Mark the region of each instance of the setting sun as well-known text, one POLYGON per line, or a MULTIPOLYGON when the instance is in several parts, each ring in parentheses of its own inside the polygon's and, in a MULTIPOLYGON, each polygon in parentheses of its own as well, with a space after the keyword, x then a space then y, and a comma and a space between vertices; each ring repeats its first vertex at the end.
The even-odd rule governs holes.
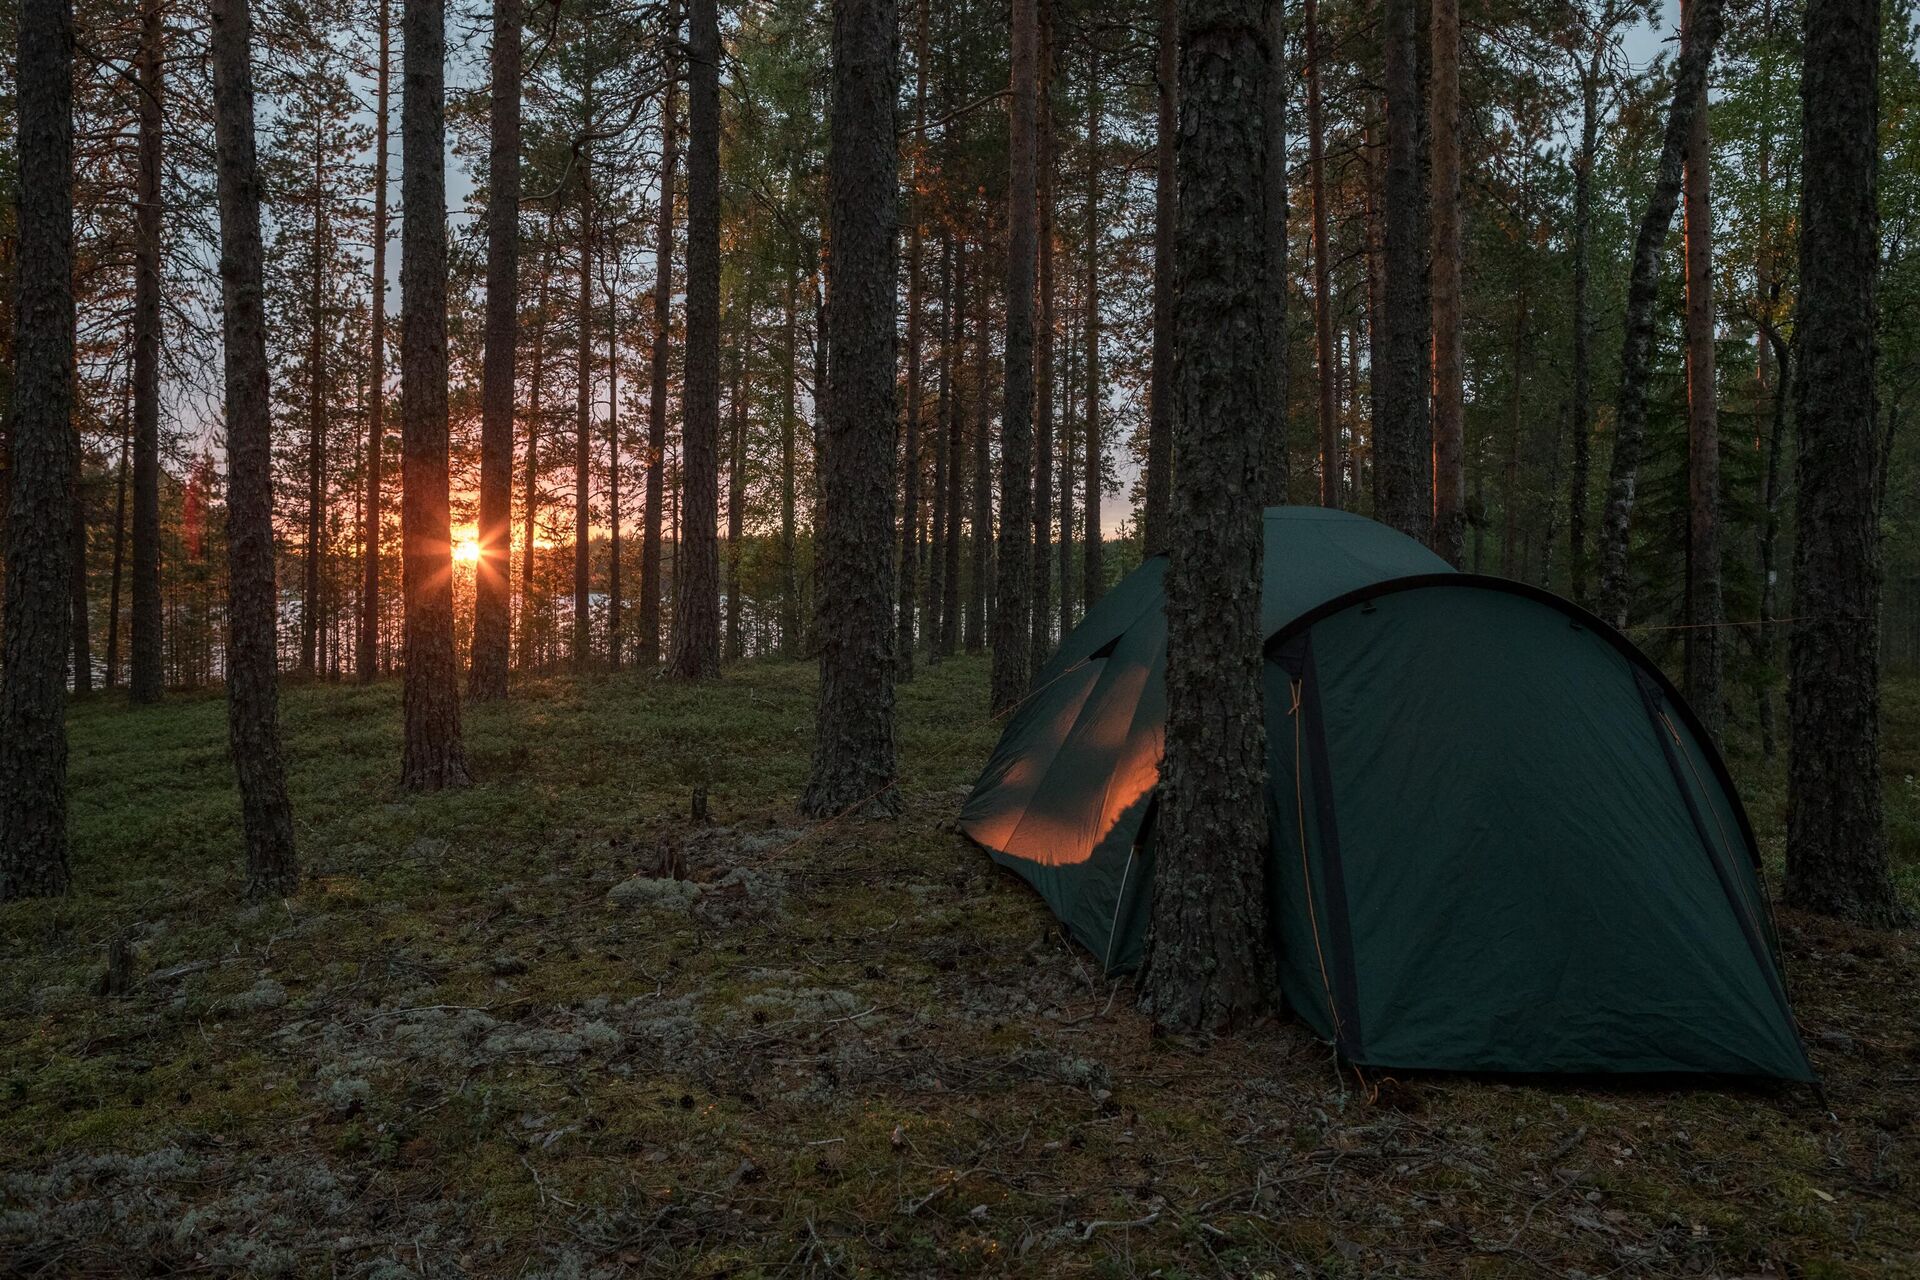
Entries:
POLYGON ((476 528, 469 527, 464 529, 456 530, 453 542, 452 557, 456 563, 467 565, 477 564, 480 558, 480 549, 476 528))

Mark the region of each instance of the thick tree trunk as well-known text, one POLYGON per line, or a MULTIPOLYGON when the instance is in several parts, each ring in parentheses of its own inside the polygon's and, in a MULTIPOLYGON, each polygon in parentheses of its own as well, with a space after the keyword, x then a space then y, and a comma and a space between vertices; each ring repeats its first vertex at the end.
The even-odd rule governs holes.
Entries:
POLYGON ((544 405, 545 341, 553 243, 553 211, 549 206, 538 277, 540 282, 533 317, 534 332, 530 354, 530 386, 527 416, 527 449, 523 496, 523 546, 521 566, 521 614, 518 662, 523 670, 531 672, 537 664, 538 620, 541 612, 536 606, 534 578, 540 471, 539 452, 544 405))
MULTIPOLYGON (((677 91, 680 63, 670 52, 666 60, 662 113, 662 144, 659 203, 656 215, 655 280, 652 296, 653 322, 645 477, 645 499, 637 647, 637 659, 642 668, 653 668, 660 662, 662 533, 671 332, 675 184, 678 155, 677 91)), ((671 51, 679 39, 679 0, 667 0, 667 45, 671 51)))
MULTIPOLYGON (((1707 84, 1703 81, 1695 102, 1683 169, 1683 219, 1685 234, 1685 311, 1688 420, 1688 531, 1685 617, 1689 628, 1682 633, 1686 696, 1710 735, 1718 740, 1724 715, 1721 686, 1724 658, 1719 541, 1719 442, 1714 344, 1716 335, 1713 283, 1707 84)), ((1682 43, 1691 39, 1691 3, 1682 3, 1682 43)))
POLYGON ((1431 0, 1431 226, 1430 271, 1433 379, 1432 416, 1433 549, 1452 565, 1459 568, 1464 554, 1465 514, 1464 433, 1464 361, 1461 331, 1462 244, 1460 207, 1459 84, 1460 30, 1459 0, 1431 0))
POLYGON ((18 192, 19 254, 15 270, 17 336, 14 351, 5 550, 4 662, 0 662, 0 902, 65 893, 69 885, 66 788, 65 678, 71 620, 66 598, 71 570, 75 312, 72 288, 72 104, 73 20, 69 0, 21 0, 17 22, 17 156, 21 171, 40 176, 18 192))
POLYGON ((922 375, 923 221, 919 198, 926 145, 926 91, 930 0, 919 0, 917 7, 913 149, 908 201, 909 247, 906 272, 907 308, 906 403, 902 466, 902 511, 900 521, 895 650, 898 680, 911 681, 914 672, 915 608, 918 595, 918 554, 921 417, 923 402, 922 375))
POLYGON ((1683 162, 1693 115, 1705 85, 1713 48, 1721 29, 1721 0, 1693 0, 1690 36, 1676 65, 1674 89, 1653 186, 1637 233, 1629 278, 1612 462, 1599 542, 1600 579, 1596 612, 1618 628, 1626 625, 1630 586, 1628 539, 1644 443, 1659 259, 1680 193, 1683 162))
POLYGON ((923 615, 930 665, 937 665, 943 656, 941 641, 945 619, 947 525, 948 521, 949 427, 952 403, 953 346, 955 339, 954 245, 951 236, 943 233, 940 270, 941 322, 937 402, 932 431, 934 462, 931 498, 931 531, 923 615))
POLYGON ((1157 0, 1157 104, 1155 147, 1156 177, 1153 234, 1154 271, 1152 288, 1153 330, 1149 392, 1149 421, 1142 531, 1144 553, 1151 555, 1167 548, 1169 537, 1168 521, 1171 493, 1175 288, 1177 244, 1177 128, 1179 60, 1179 0, 1157 0))
MULTIPOLYGON (((1303 11, 1306 68, 1309 183, 1312 201, 1312 235, 1320 450, 1320 504, 1331 509, 1341 507, 1340 432, 1336 401, 1335 339, 1331 306, 1331 278, 1324 149, 1324 111, 1322 99, 1317 0, 1305 0, 1303 11)), ((1378 312, 1369 315, 1370 325, 1376 321, 1378 312)))
POLYGON ((1422 541, 1428 537, 1432 517, 1431 444, 1425 365, 1431 319, 1425 308, 1426 234, 1419 65, 1421 60, 1418 0, 1384 0, 1383 34, 1386 100, 1386 167, 1384 193, 1384 267, 1383 362, 1374 372, 1374 458, 1377 496, 1376 519, 1422 541))
POLYGON ((249 896, 281 896, 297 890, 298 867, 277 715, 276 654, 277 602, 274 580, 271 435, 272 431, 260 223, 261 179, 255 153, 249 0, 213 0, 211 34, 223 301, 228 523, 228 624, 227 671, 230 749, 240 790, 249 896))
POLYGON ((827 309, 830 377, 824 434, 818 616, 821 670, 812 771, 801 806, 808 815, 827 817, 851 811, 889 815, 899 812, 894 735, 894 679, 890 654, 896 281, 897 183, 894 114, 897 80, 894 0, 834 0, 827 239, 833 247, 827 309))
POLYGON ((1054 147, 1052 99, 1054 72, 1054 0, 1039 0, 1035 138, 1038 297, 1033 360, 1035 372, 1032 501, 1032 523, 1029 673, 1036 676, 1052 653, 1052 581, 1051 538, 1053 515, 1054 322, 1054 264, 1053 259, 1054 147))
POLYGON ((386 392, 386 255, 388 232, 388 190, 390 122, 391 0, 379 0, 376 92, 370 343, 368 383, 369 420, 363 520, 361 607, 356 645, 356 677, 362 683, 370 682, 378 675, 378 640, 380 628, 382 498, 386 392))
POLYGON ((1085 467, 1083 505, 1085 527, 1082 540, 1082 601, 1089 610, 1105 592, 1102 515, 1105 474, 1105 442, 1102 435, 1101 335, 1100 260, 1102 191, 1101 140, 1103 107, 1101 54, 1097 41, 1089 41, 1089 92, 1087 138, 1086 325, 1085 409, 1082 417, 1085 467))
POLYGON ((404 706, 405 732, 401 780, 406 789, 430 791, 467 785, 471 780, 462 743, 453 622, 448 453, 447 246, 444 159, 444 0, 405 0, 403 14, 402 308, 403 590, 406 605, 404 706))
POLYGON ((687 324, 683 398, 681 535, 675 558, 675 603, 669 672, 677 679, 706 680, 720 675, 718 516, 719 185, 719 39, 716 0, 691 0, 689 7, 689 85, 687 324))
POLYGON ((164 35, 161 0, 141 0, 137 207, 135 223, 134 372, 135 396, 129 698, 138 705, 159 701, 164 689, 159 492, 160 484, 159 370, 161 335, 163 83, 164 35))
POLYGON ((1265 229, 1265 93, 1271 66, 1266 0, 1184 0, 1182 31, 1179 296, 1176 324, 1179 360, 1172 540, 1167 577, 1167 726, 1161 774, 1151 924, 1142 985, 1156 1022, 1179 1032, 1228 1030, 1258 1016, 1270 999, 1272 973, 1265 906, 1265 728, 1260 679, 1259 589, 1263 548, 1260 491, 1265 465, 1262 433, 1248 428, 1269 413, 1265 229))
POLYGON ((1795 390, 1798 437, 1795 625, 1789 640, 1789 784, 1786 897, 1797 906, 1869 924, 1893 925, 1908 919, 1890 876, 1879 748, 1881 559, 1876 497, 1876 410, 1875 295, 1879 248, 1877 177, 1879 142, 1878 74, 1881 7, 1877 0, 1808 0, 1802 90, 1805 169, 1802 183, 1798 330, 1803 351, 1795 390))
POLYGON ((315 676, 323 624, 322 577, 321 566, 326 508, 325 478, 326 462, 327 389, 325 303, 325 266, 327 247, 326 175, 320 134, 314 134, 312 183, 313 216, 308 306, 309 333, 307 379, 308 417, 307 502, 303 571, 300 674, 309 679, 315 676))
POLYGON ((1029 683, 1032 504, 1033 313, 1037 240, 1036 128, 1037 124, 1037 0, 1013 0, 1010 131, 1009 233, 1006 275, 1005 371, 1001 440, 1001 475, 995 612, 989 706, 996 713, 1010 708, 1024 697, 1029 683))
POLYGON ((522 0, 494 0, 492 30, 486 310, 481 397, 481 449, 474 610, 468 692, 476 700, 507 695, 510 634, 509 574, 519 289, 518 285, 522 48, 522 0))

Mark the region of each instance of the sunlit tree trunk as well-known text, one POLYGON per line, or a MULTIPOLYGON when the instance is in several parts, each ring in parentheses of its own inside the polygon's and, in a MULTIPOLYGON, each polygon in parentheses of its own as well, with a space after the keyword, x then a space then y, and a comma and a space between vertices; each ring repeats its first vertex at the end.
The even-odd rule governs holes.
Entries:
POLYGON ((160 388, 162 255, 163 93, 164 32, 161 0, 141 0, 141 34, 138 58, 139 102, 137 207, 135 221, 134 373, 135 395, 129 697, 136 704, 159 701, 164 687, 163 616, 160 569, 160 388))
POLYGON ((1880 121, 1878 85, 1881 8, 1877 0, 1808 0, 1802 90, 1805 169, 1801 189, 1799 330, 1802 350, 1795 392, 1798 439, 1795 558, 1796 622, 1789 639, 1789 783, 1786 896, 1794 905, 1870 924, 1892 925, 1908 919, 1890 875, 1879 747, 1881 562, 1877 494, 1876 278, 1880 248, 1877 184, 1880 121))
POLYGON ((480 699, 506 696, 509 666, 511 499, 517 371, 521 102, 521 0, 494 0, 492 18, 486 307, 481 397, 481 447, 473 630, 468 688, 469 696, 480 699))
POLYGON ((226 654, 230 749, 240 790, 249 896, 290 895, 298 886, 298 867, 277 715, 276 654, 277 601, 274 580, 271 436, 272 432, 260 222, 261 180, 255 150, 251 53, 251 17, 247 0, 212 0, 211 42, 221 254, 228 523, 228 638, 226 654))
POLYGON ((716 0, 689 0, 689 76, 687 326, 682 408, 682 511, 674 564, 675 602, 669 671, 674 677, 687 680, 711 679, 720 675, 718 520, 719 182, 719 40, 716 0))
POLYGON ((821 670, 813 761, 801 809, 820 818, 852 811, 892 815, 900 810, 894 736, 894 675, 890 634, 896 355, 897 185, 894 109, 898 86, 894 0, 834 0, 827 240, 833 245, 827 313, 829 351, 824 446, 819 458, 824 503, 818 519, 820 596, 817 605, 821 670))
POLYGON ((448 455, 447 246, 445 171, 444 0, 405 0, 403 13, 402 200, 402 485, 403 590, 406 604, 404 709, 405 733, 401 780, 406 789, 431 791, 467 785, 471 780, 462 743, 456 657, 454 652, 448 455))
POLYGON ((1266 465, 1263 432, 1248 427, 1266 420, 1270 390, 1266 253, 1266 88, 1272 65, 1266 0, 1185 0, 1182 14, 1179 291, 1176 327, 1179 354, 1172 534, 1167 579, 1167 723, 1159 793, 1150 927, 1143 976, 1144 997, 1157 1023, 1179 1032, 1222 1031, 1246 1024, 1268 1005, 1272 983, 1265 891, 1265 730, 1260 679, 1261 486, 1266 465))
POLYGON ((363 683, 373 681, 379 669, 381 528, 386 392, 386 255, 388 232, 388 193, 391 32, 390 0, 380 0, 378 18, 378 65, 375 73, 376 89, 370 340, 368 384, 369 418, 363 520, 361 608, 356 643, 356 677, 363 683))

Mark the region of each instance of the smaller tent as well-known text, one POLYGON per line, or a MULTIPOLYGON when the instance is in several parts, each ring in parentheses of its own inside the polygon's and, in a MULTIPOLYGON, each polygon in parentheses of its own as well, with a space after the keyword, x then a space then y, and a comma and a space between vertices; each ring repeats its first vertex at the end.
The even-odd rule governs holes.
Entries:
MULTIPOLYGON (((1751 828, 1720 756, 1668 680, 1616 630, 1561 598, 1513 581, 1454 572, 1419 543, 1361 517, 1315 507, 1267 511, 1262 611, 1268 751, 1268 910, 1282 996, 1294 1012, 1354 1062, 1385 1067, 1532 1072, 1718 1072, 1808 1080, 1813 1076, 1789 1006, 1751 828)), ((1034 680, 961 812, 961 829, 1035 886, 1074 936, 1113 972, 1137 966, 1145 938, 1153 864, 1153 808, 1165 723, 1164 557, 1153 557, 1099 601, 1034 680)))

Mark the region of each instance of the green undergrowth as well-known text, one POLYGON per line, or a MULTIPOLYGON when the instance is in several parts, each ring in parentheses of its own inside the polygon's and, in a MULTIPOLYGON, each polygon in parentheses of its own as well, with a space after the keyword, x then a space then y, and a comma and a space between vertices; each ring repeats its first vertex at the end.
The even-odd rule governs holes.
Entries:
MULTIPOLYGON (((294 898, 245 903, 222 700, 209 694, 135 712, 102 696, 71 713, 75 893, 65 900, 0 908, 0 1273, 571 1276, 975 1275, 1894 1275, 1920 1272, 1913 1146, 1920 1124, 1915 938, 1784 915, 1784 945, 1824 1093, 1735 1085, 1355 1076, 1283 1018, 1209 1045, 1155 1037, 1131 997, 1063 939, 1036 897, 952 830, 955 810, 995 738, 980 658, 923 671, 900 691, 901 819, 803 822, 795 811, 813 734, 813 667, 751 662, 712 687, 684 688, 633 674, 535 681, 464 713, 476 788, 421 798, 398 791, 399 685, 290 687, 283 701, 305 885, 294 898), (131 989, 109 998, 96 988, 116 942, 130 953, 131 989), (711 822, 690 820, 694 790, 708 794, 711 822)), ((1889 688, 1888 799, 1899 876, 1920 899, 1920 682, 1889 688)), ((1770 858, 1780 857, 1784 771, 1738 735, 1729 750, 1770 858)))

